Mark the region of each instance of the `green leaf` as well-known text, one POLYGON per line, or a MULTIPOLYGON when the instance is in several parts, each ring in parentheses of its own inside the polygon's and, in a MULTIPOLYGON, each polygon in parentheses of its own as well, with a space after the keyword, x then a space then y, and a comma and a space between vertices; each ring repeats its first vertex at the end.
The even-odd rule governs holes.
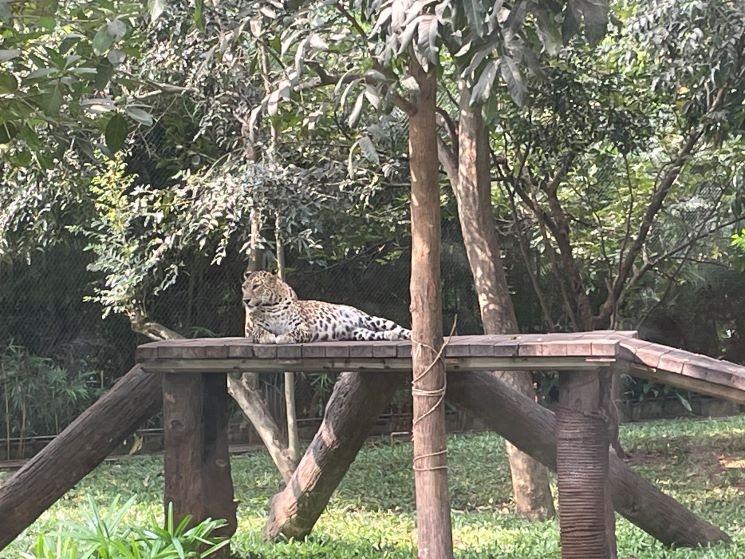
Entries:
POLYGON ((527 93, 527 88, 523 82, 522 77, 515 61, 510 57, 506 55, 502 57, 500 68, 503 79, 504 79, 511 97, 518 106, 524 105, 525 96, 527 93))
POLYGON ((491 89, 499 67, 499 60, 490 59, 487 63, 472 91, 471 101, 471 105, 480 104, 486 101, 490 95, 491 89))
POLYGON ((107 31, 112 38, 114 42, 121 40, 126 34, 127 29, 126 25, 122 20, 118 19, 114 19, 114 20, 107 22, 107 31))
POLYGON ((96 69, 97 73, 94 81, 94 85, 97 90, 103 90, 108 84, 113 75, 114 69, 112 64, 108 59, 104 59, 97 65, 96 69))
POLYGON ((12 123, 10 122, 0 123, 0 144, 6 144, 10 142, 15 136, 17 132, 17 127, 12 123))
POLYGON ((583 16, 585 27, 585 33, 591 44, 595 44, 603 38, 607 31, 608 21, 609 5, 607 0, 572 0, 571 3, 575 4, 583 16))
POLYGON ((109 32, 107 23, 99 28, 92 41, 93 52, 98 55, 102 55, 107 52, 114 42, 114 37, 109 32))
POLYGON ((56 24, 56 20, 51 16, 40 16, 39 19, 39 25, 49 31, 54 29, 56 24))
POLYGON ((681 393, 676 391, 675 395, 680 402, 683 407, 689 412, 692 413, 692 408, 690 403, 688 399, 684 397, 681 393))
POLYGON ((165 8, 165 0, 148 0, 148 10, 150 14, 151 21, 156 20, 164 12, 165 8))
POLYGON ((59 113, 61 105, 61 92, 59 86, 55 86, 52 90, 42 97, 42 108, 45 114, 49 116, 54 116, 59 113))
POLYGON ((112 154, 118 152, 123 147, 128 131, 128 124, 125 118, 121 114, 117 113, 110 119, 105 130, 105 140, 108 148, 112 154))
POLYGON ((375 164, 379 164, 380 162, 379 156, 372 141, 369 136, 366 135, 359 138, 358 143, 360 147, 362 153, 365 158, 369 161, 375 164))
POLYGON ((17 90, 18 86, 18 82, 14 75, 10 73, 0 73, 0 93, 11 93, 17 90))
POLYGON ((203 31, 205 30, 204 9, 204 0, 195 0, 194 17, 193 15, 195 25, 199 30, 203 31))
POLYGON ((476 35, 480 37, 483 36, 485 19, 485 14, 483 8, 483 3, 479 0, 464 0, 463 7, 470 27, 476 35))
POLYGON ((136 107, 125 107, 125 113, 138 123, 143 124, 147 126, 151 126, 154 120, 151 114, 144 110, 136 107))
POLYGON ((9 60, 13 59, 17 57, 21 54, 21 50, 17 49, 0 49, 0 62, 9 60))
POLYGON ((349 127, 352 128, 356 125, 360 117, 364 102, 364 92, 358 95, 352 111, 349 117, 348 122, 349 127))

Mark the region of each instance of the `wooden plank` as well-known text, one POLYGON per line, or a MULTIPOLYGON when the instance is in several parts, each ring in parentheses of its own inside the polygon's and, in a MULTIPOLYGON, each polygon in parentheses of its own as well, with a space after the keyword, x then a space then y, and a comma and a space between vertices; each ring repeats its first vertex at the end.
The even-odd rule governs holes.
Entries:
POLYGON ((349 344, 349 356, 353 358, 373 358, 373 347, 370 343, 366 342, 353 342, 349 344))
POLYGON ((601 339, 592 341, 592 357, 615 357, 618 349, 618 343, 616 340, 601 339))
POLYGON ((256 358, 261 359, 275 359, 277 356, 277 346, 268 344, 264 345, 260 344, 253 344, 253 351, 256 358))
POLYGON ((277 346, 277 359, 296 359, 302 357, 302 349, 300 345, 294 344, 283 344, 277 346))
POLYGON ((397 353, 396 347, 385 342, 376 342, 372 344, 373 356, 375 358, 395 358, 397 353))
POLYGON ((566 356, 588 356, 592 355, 592 342, 588 340, 582 339, 574 339, 567 343, 566 356))
MULTIPOLYGON (((331 372, 354 371, 372 374, 390 372, 411 374, 411 359, 394 357, 390 358, 303 358, 297 359, 265 359, 261 358, 241 359, 161 359, 143 362, 141 367, 150 373, 203 373, 208 374, 220 372, 284 372, 288 370, 310 372, 331 372)), ((448 371, 457 372, 503 370, 547 370, 551 371, 574 370, 598 370, 614 364, 614 359, 593 360, 593 358, 573 357, 519 357, 471 356, 467 357, 444 358, 448 371)))
POLYGON ((445 339, 444 355, 448 357, 466 357, 471 355, 469 342, 477 336, 460 336, 458 337, 453 337, 449 339, 445 339))
POLYGON ((344 358, 349 357, 349 348, 347 344, 342 342, 334 342, 326 345, 325 350, 326 357, 331 358, 344 358))
POLYGON ((232 344, 228 345, 228 357, 230 358, 245 359, 254 357, 253 344, 248 344, 250 343, 244 341, 244 343, 236 344, 232 344))
POLYGON ((150 344, 146 344, 137 347, 135 355, 136 362, 140 362, 146 360, 153 359, 157 358, 158 354, 158 346, 150 344))
POLYGON ((411 358, 412 352, 412 342, 408 341, 403 341, 399 342, 394 342, 396 350, 396 357, 407 359, 411 358))
POLYGON ((324 344, 318 343, 312 343, 310 344, 303 344, 301 348, 301 353, 303 358, 320 358, 325 357, 326 353, 326 348, 324 344))

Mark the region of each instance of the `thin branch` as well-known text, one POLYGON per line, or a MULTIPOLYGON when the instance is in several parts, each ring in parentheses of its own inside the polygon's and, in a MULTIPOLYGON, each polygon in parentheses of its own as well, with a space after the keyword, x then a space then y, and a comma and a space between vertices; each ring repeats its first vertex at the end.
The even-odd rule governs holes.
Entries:
POLYGON ((530 261, 530 255, 522 228, 520 226, 520 218, 515 201, 514 192, 505 192, 509 201, 519 249, 533 289, 540 306, 549 332, 556 331, 556 324, 553 320, 550 309, 538 279, 538 270, 534 270, 530 261))

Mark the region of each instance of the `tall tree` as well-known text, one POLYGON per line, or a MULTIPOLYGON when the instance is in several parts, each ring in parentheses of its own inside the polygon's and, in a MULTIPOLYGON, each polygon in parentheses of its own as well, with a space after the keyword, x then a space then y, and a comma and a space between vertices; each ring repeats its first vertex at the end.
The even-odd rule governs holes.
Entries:
MULTIPOLYGON (((497 234, 491 201, 490 157, 487 132, 484 123, 481 105, 471 103, 471 90, 465 83, 461 83, 456 145, 450 147, 440 138, 438 145, 439 158, 445 168, 458 205, 458 214, 466 250, 477 292, 484 334, 510 334, 519 332, 518 326, 502 261, 502 253, 497 234)), ((548 481, 548 469, 506 441, 517 513, 529 518, 545 518, 553 516, 554 508, 548 481)), ((502 372, 498 376, 516 390, 528 396, 535 395, 531 377, 523 372, 502 372)))

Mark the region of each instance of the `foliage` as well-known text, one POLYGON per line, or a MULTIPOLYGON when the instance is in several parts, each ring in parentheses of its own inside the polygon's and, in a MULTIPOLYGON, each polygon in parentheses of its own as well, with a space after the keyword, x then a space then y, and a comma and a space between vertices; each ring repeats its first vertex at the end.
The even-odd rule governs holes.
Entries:
POLYGON ((69 371, 59 366, 51 359, 30 354, 26 348, 10 344, 0 356, 0 392, 4 402, 2 427, 3 436, 8 439, 12 436, 20 438, 19 455, 23 455, 23 444, 28 436, 54 434, 85 409, 99 394, 102 387, 97 384, 99 380, 99 372, 88 368, 85 364, 79 365, 79 372, 69 371))
MULTIPOLYGON (((388 443, 385 439, 365 445, 308 540, 267 543, 261 537, 268 501, 282 483, 268 456, 260 451, 232 457, 236 495, 240 495, 238 531, 231 541, 231 550, 237 557, 257 559, 346 559, 354 556, 375 559, 409 559, 415 555, 413 481, 411 467, 411 447, 409 443, 388 443)), ((738 559, 745 554, 745 518, 742 510, 744 470, 736 464, 745 451, 745 416, 719 419, 660 421, 622 426, 622 439, 632 456, 631 467, 732 536, 734 544, 706 549, 667 548, 619 516, 617 528, 619 553, 639 559, 738 559)), ((453 523, 457 558, 559 558, 558 522, 552 521, 540 523, 519 519, 511 511, 509 469, 502 440, 493 433, 454 435, 448 438, 449 480, 453 502, 453 523)), ((79 518, 84 494, 90 496, 101 508, 108 507, 117 493, 134 499, 131 514, 138 517, 162 514, 162 459, 136 456, 100 466, 6 550, 11 558, 32 547, 39 533, 55 534, 66 519, 79 518)))
POLYGON ((168 506, 166 522, 162 527, 152 519, 150 524, 139 527, 132 527, 124 524, 125 517, 133 506, 134 498, 119 507, 119 497, 115 496, 109 513, 102 513, 91 498, 87 499, 88 509, 84 523, 62 526, 55 535, 40 535, 30 551, 22 554, 25 559, 167 559, 206 558, 229 543, 225 539, 213 537, 214 532, 225 525, 225 520, 206 519, 189 529, 190 517, 186 516, 177 525, 174 520, 172 503, 168 506))
POLYGON ((0 110, 0 149, 6 164, 22 167, 34 164, 43 169, 51 169, 66 150, 76 143, 83 143, 87 151, 103 134, 106 149, 113 152, 121 148, 130 122, 152 124, 152 118, 134 94, 143 84, 128 72, 128 58, 138 58, 143 26, 140 3, 126 0, 107 2, 79 0, 72 2, 1 3, 0 10, 3 26, 2 42, 0 46, 0 90, 3 100, 0 110))

